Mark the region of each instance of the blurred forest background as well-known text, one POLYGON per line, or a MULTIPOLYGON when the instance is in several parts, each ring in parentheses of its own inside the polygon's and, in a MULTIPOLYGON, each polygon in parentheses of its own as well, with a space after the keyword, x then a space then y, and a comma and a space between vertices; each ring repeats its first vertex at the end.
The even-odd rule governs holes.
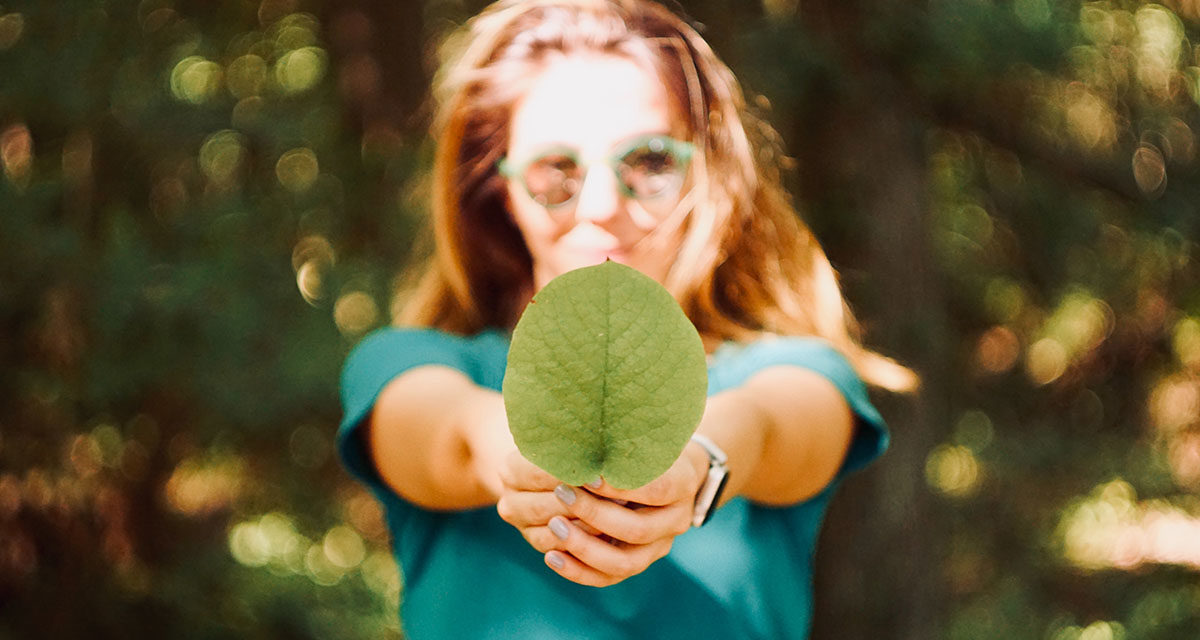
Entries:
MULTIPOLYGON (((363 333, 390 321, 397 274, 423 242, 432 42, 484 5, 476 0, 0 0, 0 638, 398 638, 396 607, 403 594, 376 504, 342 470, 332 451, 340 360, 363 333)), ((1194 258, 1200 215, 1200 1, 902 0, 694 0, 681 3, 777 127, 796 166, 789 179, 800 205, 835 262, 872 345, 915 366, 925 379, 920 396, 877 396, 896 433, 883 461, 848 483, 832 511, 820 555, 816 639, 1197 639, 1200 625, 1200 271, 1194 258)))

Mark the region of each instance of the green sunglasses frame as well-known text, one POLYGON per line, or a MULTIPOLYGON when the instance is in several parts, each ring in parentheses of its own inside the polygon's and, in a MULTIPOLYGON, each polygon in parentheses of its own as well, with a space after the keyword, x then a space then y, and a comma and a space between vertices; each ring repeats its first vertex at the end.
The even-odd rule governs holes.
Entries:
MULTIPOLYGON (((639 147, 648 146, 654 151, 655 142, 661 144, 663 150, 668 152, 680 162, 683 172, 689 167, 691 158, 694 152, 694 147, 690 142, 681 141, 665 135, 641 135, 618 144, 614 152, 607 157, 605 163, 618 177, 618 184, 623 196, 639 200, 653 198, 659 194, 638 198, 617 175, 617 168, 626 156, 639 147)), ((550 146, 540 149, 529 157, 519 162, 513 162, 506 156, 497 161, 497 168, 502 177, 520 179, 530 197, 536 200, 537 196, 532 192, 524 178, 524 173, 531 164, 551 154, 562 155, 569 158, 577 164, 583 166, 578 150, 567 146, 550 146)), ((541 205, 548 209, 556 209, 564 207, 574 202, 578 195, 578 191, 562 203, 541 205)), ((584 172, 585 177, 591 167, 585 165, 584 172)))

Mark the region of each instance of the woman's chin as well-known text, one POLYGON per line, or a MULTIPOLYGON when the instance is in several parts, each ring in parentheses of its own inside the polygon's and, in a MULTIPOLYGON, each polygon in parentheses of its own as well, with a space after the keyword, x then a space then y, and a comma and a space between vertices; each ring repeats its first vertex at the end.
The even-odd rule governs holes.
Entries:
POLYGON ((586 251, 574 252, 563 261, 565 268, 563 272, 585 267, 597 265, 609 260, 630 266, 628 255, 620 251, 597 251, 586 251))
POLYGON ((634 268, 661 283, 664 275, 652 265, 647 265, 644 260, 634 260, 626 253, 619 251, 605 251, 583 252, 576 251, 560 258, 555 265, 543 264, 546 268, 539 271, 540 275, 538 285, 539 289, 552 279, 567 272, 586 267, 597 265, 609 260, 634 268))

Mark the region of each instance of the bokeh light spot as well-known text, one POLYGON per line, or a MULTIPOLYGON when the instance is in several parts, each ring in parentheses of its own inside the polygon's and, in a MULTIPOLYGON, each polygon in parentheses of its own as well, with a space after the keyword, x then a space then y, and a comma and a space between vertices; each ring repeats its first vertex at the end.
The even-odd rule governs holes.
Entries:
POLYGON ((976 348, 975 361, 978 369, 987 374, 999 374, 1010 371, 1020 357, 1020 343, 1018 338, 1012 330, 1005 326, 996 326, 988 330, 979 338, 976 348))
POLYGON ((315 86, 325 74, 327 63, 327 56, 322 49, 309 46, 289 52, 277 61, 274 68, 274 73, 276 81, 285 94, 297 94, 308 90, 315 86))
POLYGON ((1021 284, 1008 278, 995 278, 988 283, 984 293, 984 304, 987 311, 992 318, 998 323, 1012 323, 1025 308, 1027 301, 1027 295, 1021 284))
POLYGON ((369 539, 379 542, 385 541, 387 534, 387 529, 382 510, 377 500, 371 495, 363 491, 359 490, 344 501, 346 519, 360 532, 369 539))
POLYGON ((392 602, 393 606, 399 602, 399 596, 402 586, 401 581, 402 577, 394 559, 391 554, 379 551, 370 554, 363 562, 360 569, 363 580, 369 588, 377 594, 385 596, 392 602))
MULTIPOLYGON (((1172 162, 1183 164, 1191 163, 1195 156, 1195 137, 1191 128, 1182 120, 1178 118, 1171 118, 1164 130, 1164 140, 1168 143, 1170 152, 1167 159, 1172 162)), ((1200 8, 1200 1, 1196 4, 1200 8)))
POLYGON ((1115 568, 1129 570, 1148 563, 1178 565, 1200 570, 1200 517, 1160 499, 1139 502, 1131 485, 1119 478, 1098 487, 1088 496, 1076 501, 1066 509, 1058 527, 1065 558, 1079 567, 1090 569, 1115 568))
POLYGON ((220 88, 222 80, 222 69, 218 64, 199 56, 189 56, 177 63, 172 71, 170 85, 173 94, 177 99, 195 104, 201 104, 206 102, 216 95, 220 88))
POLYGON ((1189 317, 1179 321, 1173 329, 1172 346, 1177 357, 1182 364, 1192 369, 1200 369, 1200 321, 1195 318, 1189 317))
POLYGON ((20 39, 24 31, 25 22, 23 14, 17 13, 10 13, 0 17, 0 51, 6 50, 12 48, 20 39))
POLYGON ((7 128, 0 135, 0 162, 9 181, 15 185, 22 188, 29 184, 33 161, 33 140, 29 130, 24 124, 18 123, 7 128))
POLYGON ((327 461, 331 452, 331 445, 324 431, 312 425, 305 425, 297 428, 293 431, 289 439, 289 448, 292 459, 298 466, 308 469, 314 469, 319 467, 327 461))
POLYGON ((1188 433, 1172 439, 1168 452, 1168 460, 1173 478, 1177 484, 1184 488, 1195 489, 1200 488, 1200 433, 1188 433))
POLYGON ((1115 315, 1107 303, 1093 296, 1088 291, 1076 290, 1063 297, 1058 306, 1046 321, 1041 331, 1044 337, 1051 338, 1063 348, 1068 361, 1074 361, 1100 345, 1111 334, 1115 321, 1115 315))
POLYGON ((310 261, 305 263, 297 270, 296 275, 297 286, 304 300, 315 307, 323 295, 323 278, 320 264, 315 261, 310 261))
POLYGON ((313 45, 317 42, 315 31, 316 27, 315 20, 306 14, 291 14, 279 23, 275 40, 276 49, 280 51, 290 51, 313 45))
POLYGON ((1116 115, 1106 101, 1088 89, 1081 83, 1073 83, 1067 90, 1067 108, 1065 114, 1069 131, 1082 148, 1102 150, 1110 148, 1115 141, 1117 134, 1116 115))
POLYGON ((1132 168, 1135 180, 1142 193, 1148 196, 1157 196, 1165 189, 1166 179, 1166 171, 1165 160, 1162 153, 1157 147, 1147 144, 1141 144, 1132 156, 1132 168))
POLYGON ((260 23, 264 26, 269 25, 294 12, 298 4, 298 0, 264 0, 260 3, 257 15, 260 23))
POLYGON ((322 542, 324 553, 331 563, 344 570, 353 569, 363 562, 366 552, 362 539, 351 527, 340 525, 328 530, 322 542))
POLYGON ((955 498, 965 498, 973 494, 977 488, 980 478, 980 465, 971 450, 965 446, 944 444, 937 447, 927 457, 925 471, 928 484, 934 489, 947 496, 955 498))
POLYGON ((96 474, 102 467, 102 452, 95 439, 88 435, 79 435, 74 438, 68 448, 68 457, 75 472, 81 477, 86 478, 96 474))
POLYGON ((323 545, 313 544, 308 549, 304 556, 304 565, 309 578, 315 583, 322 586, 333 586, 339 583, 343 577, 345 572, 342 568, 332 563, 324 551, 323 545))
POLYGON ((1184 35, 1183 26, 1178 17, 1167 8, 1157 4, 1148 4, 1138 9, 1134 16, 1136 24, 1138 40, 1137 57, 1137 68, 1138 78, 1146 89, 1164 97, 1169 91, 1170 74, 1175 68, 1181 53, 1184 35))
POLYGON ((1165 377, 1155 386, 1149 397, 1149 413, 1154 424, 1160 431, 1171 433, 1200 421, 1200 382, 1187 375, 1165 377))
POLYGON ((1038 385, 1048 384, 1058 379, 1065 371, 1068 363, 1067 352, 1059 342, 1051 338, 1044 338, 1033 344, 1028 351, 1026 361, 1026 372, 1031 380, 1038 385))
POLYGON ((263 515, 258 522, 258 526, 267 538, 273 555, 280 555, 289 551, 295 546, 297 533, 295 526, 291 518, 284 514, 277 512, 272 512, 263 515))
POLYGON ((305 301, 315 306, 324 298, 326 274, 336 261, 336 255, 330 242, 322 236, 314 235, 303 238, 295 247, 292 256, 292 264, 296 274, 297 287, 305 301))
POLYGON ((980 410, 968 410, 961 415, 955 425, 954 439, 957 444, 964 446, 976 453, 983 451, 992 441, 994 437, 994 429, 992 421, 986 413, 980 410))
POLYGON ((178 513, 190 516, 202 516, 228 508, 241 496, 247 486, 244 481, 245 465, 240 458, 227 457, 208 460, 195 458, 185 459, 175 468, 164 487, 164 492, 168 505, 178 513))
POLYGON ((100 424, 91 431, 91 438, 100 456, 100 462, 106 467, 114 467, 118 465, 123 452, 124 444, 122 436, 115 426, 108 424, 100 424))
POLYGON ((1107 44, 1116 38, 1117 30, 1116 21, 1111 13, 1098 6, 1088 4, 1084 4, 1080 11, 1079 23, 1082 31, 1087 38, 1096 44, 1107 44))
POLYGON ((313 186, 319 174, 319 165, 315 153, 310 149, 303 147, 284 152, 276 163, 276 176, 283 187, 294 193, 303 193, 313 186))
POLYGON ((233 96, 240 99, 259 95, 267 77, 268 66, 264 59, 257 55, 247 54, 239 57, 229 64, 226 73, 226 87, 233 96))
POLYGON ((266 101, 257 95, 240 99, 234 106, 231 113, 231 124, 240 129, 252 129, 262 121, 262 117, 266 107, 266 101))
POLYGON ((222 130, 210 135, 201 146, 199 157, 199 162, 201 170, 210 180, 219 185, 226 185, 232 182, 243 163, 245 152, 245 142, 242 135, 232 130, 222 130))
POLYGON ((352 291, 341 296, 334 305, 334 322, 342 333, 347 336, 357 336, 374 326, 378 319, 378 308, 374 299, 367 293, 360 291, 352 291))
POLYGON ((244 522, 233 526, 229 536, 229 545, 230 551, 235 560, 244 566, 257 567, 262 566, 268 563, 271 557, 271 551, 270 542, 259 526, 253 523, 244 522))

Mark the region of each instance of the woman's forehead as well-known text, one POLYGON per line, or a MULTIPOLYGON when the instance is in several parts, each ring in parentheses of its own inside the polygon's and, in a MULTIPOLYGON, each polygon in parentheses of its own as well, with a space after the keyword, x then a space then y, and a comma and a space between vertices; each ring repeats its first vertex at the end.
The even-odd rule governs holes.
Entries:
POLYGON ((628 58, 604 54, 573 54, 552 59, 543 67, 525 95, 516 103, 510 124, 510 153, 551 144, 564 144, 589 152, 602 153, 617 143, 639 134, 667 133, 675 129, 666 91, 657 74, 628 58))

